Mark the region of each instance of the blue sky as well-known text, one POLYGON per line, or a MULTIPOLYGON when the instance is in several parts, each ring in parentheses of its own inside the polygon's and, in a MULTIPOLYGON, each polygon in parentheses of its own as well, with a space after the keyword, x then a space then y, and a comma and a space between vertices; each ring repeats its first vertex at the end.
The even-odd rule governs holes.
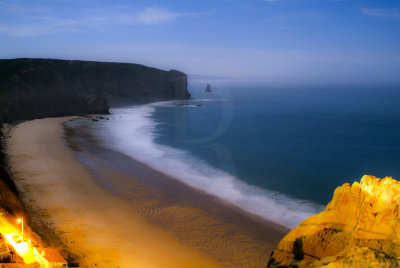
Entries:
POLYGON ((193 75, 224 77, 244 80, 248 79, 268 83, 334 83, 340 81, 344 83, 377 83, 400 84, 400 1, 371 0, 264 0, 136 1, 117 0, 111 1, 69 0, 39 1, 0 0, 0 58, 33 57, 129 62, 139 63, 164 69, 177 69, 193 75))

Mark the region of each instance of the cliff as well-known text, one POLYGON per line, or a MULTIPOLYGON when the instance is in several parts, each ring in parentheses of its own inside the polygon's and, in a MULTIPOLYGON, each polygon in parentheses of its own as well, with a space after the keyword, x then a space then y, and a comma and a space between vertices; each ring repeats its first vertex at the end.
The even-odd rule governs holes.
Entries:
POLYGON ((355 182, 351 185, 347 183, 337 188, 331 201, 323 212, 307 219, 285 236, 271 255, 267 267, 400 267, 400 217, 399 213, 400 203, 400 182, 388 177, 382 179, 365 175, 360 183, 355 182))
MULTIPOLYGON (((165 71, 136 64, 95 62, 88 61, 43 59, 9 59, 0 61, 0 138, 7 133, 1 131, 2 123, 12 123, 19 120, 26 120, 38 118, 99 113, 108 113, 110 103, 134 104, 165 100, 190 98, 187 88, 187 76, 183 73, 175 70, 165 71)), ((5 159, 1 149, 2 145, 0 141, 0 206, 4 208, 9 212, 15 214, 24 212, 24 206, 17 197, 17 192, 14 184, 8 175, 5 159)))
POLYGON ((40 59, 13 59, 9 60, 0 60, 0 122, 12 122, 16 120, 30 119, 44 117, 72 115, 95 113, 108 113, 108 103, 122 101, 126 103, 142 103, 165 100, 190 98, 190 95, 187 90, 187 78, 185 74, 175 70, 165 71, 136 64, 95 62, 68 60, 40 59))

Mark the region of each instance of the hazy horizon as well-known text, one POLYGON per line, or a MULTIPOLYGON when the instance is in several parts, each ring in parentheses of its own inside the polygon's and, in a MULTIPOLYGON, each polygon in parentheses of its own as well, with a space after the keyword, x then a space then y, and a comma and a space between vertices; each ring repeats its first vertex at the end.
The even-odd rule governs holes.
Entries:
POLYGON ((95 1, 38 1, 33 2, 24 0, 10 1, 0 0, 0 58, 17 58, 24 57, 92 60, 137 63, 163 69, 176 69, 187 73, 190 77, 234 81, 252 81, 260 84, 285 85, 298 84, 302 85, 341 84, 345 85, 376 84, 400 85, 400 5, 399 1, 303 0, 261 0, 245 1, 227 0, 194 2, 178 1, 95 1))

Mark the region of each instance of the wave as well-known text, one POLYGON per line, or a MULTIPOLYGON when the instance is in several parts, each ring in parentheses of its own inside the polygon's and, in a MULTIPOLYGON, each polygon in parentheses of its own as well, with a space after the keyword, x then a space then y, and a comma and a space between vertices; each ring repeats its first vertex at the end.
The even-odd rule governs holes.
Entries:
POLYGON ((293 228, 306 218, 318 213, 323 209, 321 206, 308 201, 294 199, 288 196, 249 184, 219 169, 213 167, 205 161, 196 157, 185 151, 167 146, 154 143, 157 136, 156 128, 158 123, 150 118, 158 106, 169 106, 171 102, 161 102, 126 108, 110 109, 113 119, 101 124, 102 131, 96 132, 104 142, 102 146, 121 152, 158 170, 190 186, 204 191, 241 208, 246 211, 277 223, 293 228))

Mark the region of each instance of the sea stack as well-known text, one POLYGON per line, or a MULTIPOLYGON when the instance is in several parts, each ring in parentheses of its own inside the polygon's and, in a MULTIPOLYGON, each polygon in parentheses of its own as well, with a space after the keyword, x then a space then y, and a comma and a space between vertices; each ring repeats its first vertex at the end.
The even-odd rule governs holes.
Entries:
POLYGON ((388 177, 381 179, 372 176, 364 175, 360 182, 355 182, 351 185, 347 183, 337 188, 331 201, 324 211, 303 221, 300 225, 291 231, 281 240, 276 249, 271 255, 267 267, 400 267, 399 255, 400 257, 400 217, 399 213, 400 199, 400 182, 388 177))
POLYGON ((212 92, 210 84, 207 84, 206 88, 205 89, 206 94, 207 93, 211 93, 212 92))

